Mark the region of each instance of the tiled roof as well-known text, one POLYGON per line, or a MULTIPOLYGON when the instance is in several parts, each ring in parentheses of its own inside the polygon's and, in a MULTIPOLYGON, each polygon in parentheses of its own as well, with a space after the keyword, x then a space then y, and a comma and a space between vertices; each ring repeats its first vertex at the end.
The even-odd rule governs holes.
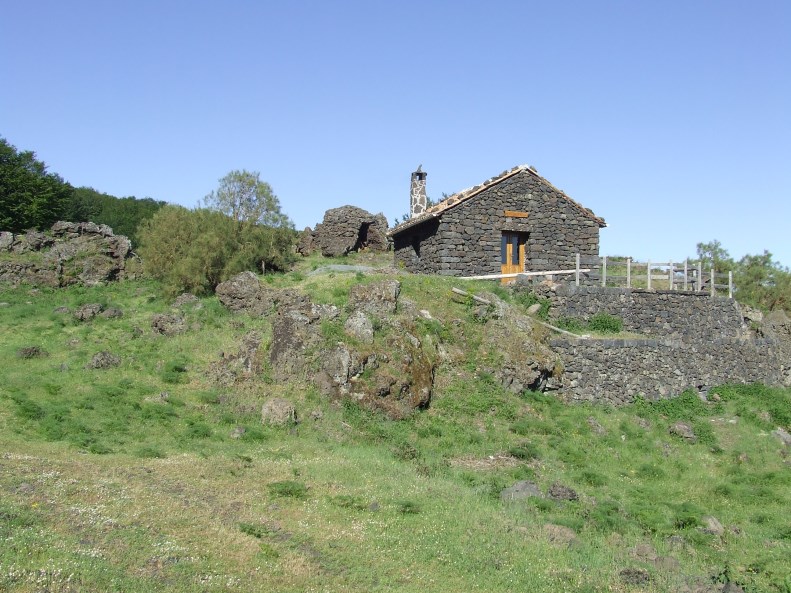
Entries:
POLYGON ((457 193, 441 201, 429 208, 421 215, 403 222, 389 231, 388 235, 393 236, 429 220, 440 217, 442 213, 468 200, 482 192, 508 179, 521 172, 525 171, 537 178, 554 190, 574 207, 587 217, 596 222, 602 227, 606 226, 605 220, 597 216, 590 210, 578 203, 540 176, 537 172, 527 165, 521 165, 505 171, 499 175, 491 178, 481 184, 457 193))

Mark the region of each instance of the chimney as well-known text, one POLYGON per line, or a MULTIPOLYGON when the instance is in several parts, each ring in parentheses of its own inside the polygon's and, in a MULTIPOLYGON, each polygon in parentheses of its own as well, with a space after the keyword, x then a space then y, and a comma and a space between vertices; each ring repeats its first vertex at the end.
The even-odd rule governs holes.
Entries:
POLYGON ((416 171, 411 174, 410 199, 410 218, 414 218, 423 214, 427 210, 426 178, 427 173, 422 171, 422 165, 419 165, 416 171))

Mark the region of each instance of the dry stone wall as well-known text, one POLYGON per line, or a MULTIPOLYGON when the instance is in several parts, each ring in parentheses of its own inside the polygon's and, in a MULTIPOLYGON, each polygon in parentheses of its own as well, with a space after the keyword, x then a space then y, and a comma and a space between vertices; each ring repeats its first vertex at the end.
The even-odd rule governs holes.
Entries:
POLYGON ((552 340, 551 347, 560 355, 564 365, 563 386, 559 393, 564 400, 574 402, 594 402, 618 405, 631 402, 639 395, 651 400, 676 396, 689 388, 705 393, 711 387, 726 383, 760 383, 776 385, 782 384, 781 361, 776 342, 766 339, 734 338, 702 339, 692 343, 671 339, 606 339, 570 340, 565 338, 552 340))
POLYGON ((588 321, 595 315, 602 312, 621 318, 624 323, 624 330, 654 336, 675 336, 694 342, 701 340, 707 341, 714 338, 734 338, 748 335, 748 330, 738 303, 733 299, 722 297, 712 297, 708 294, 676 291, 650 291, 642 289, 631 289, 594 286, 577 286, 571 283, 552 286, 536 285, 535 292, 551 301, 551 313, 553 317, 572 317, 588 321))
POLYGON ((559 395, 569 402, 587 401, 620 404, 631 402, 638 394, 650 399, 671 397, 691 388, 705 393, 711 387, 728 382, 747 383, 758 382, 770 385, 782 385, 787 382, 788 360, 780 342, 772 335, 759 336, 745 324, 743 314, 736 300, 696 293, 577 286, 571 285, 535 286, 537 292, 551 300, 553 317, 577 317, 588 321, 596 313, 604 312, 622 318, 625 331, 643 334, 647 338, 611 339, 553 339, 551 345, 565 366, 559 395))

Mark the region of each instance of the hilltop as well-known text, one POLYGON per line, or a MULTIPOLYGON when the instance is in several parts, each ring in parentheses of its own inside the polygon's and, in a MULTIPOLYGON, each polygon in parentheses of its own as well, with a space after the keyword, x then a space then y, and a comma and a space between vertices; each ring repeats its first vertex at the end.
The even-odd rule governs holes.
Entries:
POLYGON ((487 283, 402 273, 391 266, 392 256, 360 253, 341 259, 305 258, 291 272, 258 276, 260 310, 231 312, 217 296, 168 298, 156 281, 128 279, 104 285, 40 288, 0 286, 3 369, 0 373, 0 536, 0 588, 11 591, 573 591, 790 591, 787 560, 791 543, 789 518, 791 391, 757 385, 712 387, 705 402, 696 392, 652 403, 640 398, 626 406, 564 405, 551 392, 557 362, 545 345, 548 330, 530 321, 529 305, 548 306, 532 294, 487 283), (394 304, 370 314, 371 327, 353 321, 355 309, 370 301, 358 292, 398 283, 394 304), (345 382, 329 371, 327 360, 345 361, 345 382), (493 304, 453 295, 456 286, 493 304), (292 316, 277 315, 287 298, 292 316))

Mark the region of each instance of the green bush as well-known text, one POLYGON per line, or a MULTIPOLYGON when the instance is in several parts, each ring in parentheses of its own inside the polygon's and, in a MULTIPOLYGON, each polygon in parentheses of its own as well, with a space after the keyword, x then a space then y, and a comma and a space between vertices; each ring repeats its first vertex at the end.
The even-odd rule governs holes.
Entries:
POLYGON ((540 307, 537 313, 538 317, 544 320, 548 319, 549 312, 551 304, 549 300, 544 298, 539 297, 530 291, 520 290, 514 296, 514 301, 526 309, 535 304, 539 304, 540 307))
POLYGON ((539 449, 532 443, 525 441, 514 446, 509 449, 509 454, 514 457, 523 460, 538 459, 541 457, 539 449))
POLYGON ((588 484, 592 486, 602 486, 607 484, 607 479, 601 474, 591 470, 583 470, 579 475, 579 479, 583 482, 588 484))
POLYGON ((404 514, 417 514, 421 512, 421 508, 419 504, 413 501, 409 500, 401 500, 396 502, 396 507, 399 513, 404 514))
POLYGON ((555 325, 560 328, 573 333, 581 333, 587 329, 587 325, 580 319, 572 317, 560 317, 555 321, 555 325))
POLYGON ((602 312, 596 314, 587 322, 575 317, 561 317, 554 323, 560 328, 573 333, 581 333, 587 331, 602 333, 620 333, 623 329, 623 321, 619 318, 602 312))
POLYGON ((142 223, 139 232, 141 245, 139 250, 146 272, 162 281, 169 295, 187 291, 197 294, 208 294, 221 282, 240 272, 247 270, 261 270, 263 265, 269 270, 287 268, 293 260, 292 245, 296 233, 289 227, 270 227, 236 221, 222 213, 206 209, 189 210, 182 207, 169 205, 158 210, 153 217, 142 223))
POLYGON ((702 522, 703 511, 693 503, 686 501, 677 505, 672 505, 674 512, 673 524, 679 529, 682 529, 699 526, 702 522))
POLYGON ((46 411, 39 405, 25 398, 18 398, 16 402, 17 405, 16 414, 20 419, 29 420, 40 420, 46 415, 46 411))
POLYGON ((262 539, 270 534, 271 530, 262 524, 257 524, 245 522, 240 522, 238 525, 239 530, 244 534, 249 535, 258 539, 262 539))
POLYGON ((155 447, 151 446, 144 446, 139 448, 134 451, 134 456, 142 458, 165 458, 166 456, 161 450, 155 447))
POLYGON ((623 321, 619 318, 602 312, 594 315, 589 321, 588 326, 591 331, 602 333, 620 333, 623 329, 623 321))
POLYGON ((621 512, 619 504, 615 501, 611 500, 605 500, 598 503, 589 513, 589 517, 597 529, 607 532, 617 532, 621 533, 625 531, 627 526, 627 522, 621 512))
POLYGON ((337 495, 329 498, 330 502, 338 507, 361 511, 367 509, 369 505, 367 503, 364 499, 358 496, 350 495, 337 495))
POLYGON ((301 482, 290 480, 269 483, 268 488, 269 492, 274 496, 295 498, 300 499, 306 498, 307 494, 307 486, 301 482))
POLYGON ((187 438, 198 439, 207 438, 212 435, 212 430, 210 426, 204 422, 200 421, 194 421, 189 424, 186 433, 187 438))

